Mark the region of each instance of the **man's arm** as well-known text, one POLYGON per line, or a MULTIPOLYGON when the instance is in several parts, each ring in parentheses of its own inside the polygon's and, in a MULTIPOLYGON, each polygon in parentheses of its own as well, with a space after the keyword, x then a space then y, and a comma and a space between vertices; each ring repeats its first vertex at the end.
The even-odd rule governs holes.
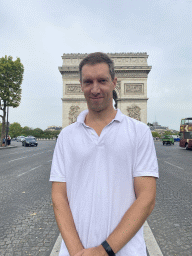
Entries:
POLYGON ((134 177, 134 185, 136 197, 136 200, 126 212, 118 225, 115 229, 109 236, 106 240, 111 247, 115 254, 116 253, 129 242, 130 239, 134 236, 144 223, 147 218, 153 210, 155 205, 156 189, 156 177, 148 177, 134 177))
POLYGON ((60 231, 62 237, 67 247, 70 256, 74 256, 76 254, 80 251, 84 249, 84 248, 80 240, 79 236, 77 232, 73 218, 69 204, 67 196, 66 187, 66 182, 52 182, 52 197, 53 207, 57 224, 60 231))

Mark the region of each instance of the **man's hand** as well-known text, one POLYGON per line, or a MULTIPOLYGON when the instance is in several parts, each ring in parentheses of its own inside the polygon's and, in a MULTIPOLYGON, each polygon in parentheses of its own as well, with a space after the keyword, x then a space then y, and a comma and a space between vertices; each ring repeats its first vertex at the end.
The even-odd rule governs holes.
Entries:
POLYGON ((81 255, 86 256, 108 256, 107 252, 105 250, 102 245, 95 247, 81 250, 81 251, 74 255, 75 256, 83 256, 81 255))
POLYGON ((73 256, 79 256, 83 255, 83 253, 85 249, 84 249, 80 251, 73 256))

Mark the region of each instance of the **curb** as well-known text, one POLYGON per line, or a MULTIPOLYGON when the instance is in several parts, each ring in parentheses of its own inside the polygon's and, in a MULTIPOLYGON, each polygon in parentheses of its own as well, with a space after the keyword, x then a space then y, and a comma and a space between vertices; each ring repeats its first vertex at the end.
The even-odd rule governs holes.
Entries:
POLYGON ((15 148, 18 146, 9 146, 7 147, 0 147, 0 151, 2 149, 15 148))

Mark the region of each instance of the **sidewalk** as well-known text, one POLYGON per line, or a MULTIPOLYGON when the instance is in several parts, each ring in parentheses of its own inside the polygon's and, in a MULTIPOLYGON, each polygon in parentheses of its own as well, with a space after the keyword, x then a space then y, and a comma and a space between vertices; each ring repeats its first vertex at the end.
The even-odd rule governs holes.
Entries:
POLYGON ((18 146, 14 146, 10 145, 8 146, 0 147, 0 149, 5 149, 12 148, 16 148, 18 146))

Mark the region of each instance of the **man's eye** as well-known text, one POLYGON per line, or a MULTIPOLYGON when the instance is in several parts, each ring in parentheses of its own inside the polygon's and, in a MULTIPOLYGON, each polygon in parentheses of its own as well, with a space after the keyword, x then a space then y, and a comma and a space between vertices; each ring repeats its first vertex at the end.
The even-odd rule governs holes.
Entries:
POLYGON ((107 80, 103 79, 99 81, 102 83, 105 83, 106 81, 107 80))

